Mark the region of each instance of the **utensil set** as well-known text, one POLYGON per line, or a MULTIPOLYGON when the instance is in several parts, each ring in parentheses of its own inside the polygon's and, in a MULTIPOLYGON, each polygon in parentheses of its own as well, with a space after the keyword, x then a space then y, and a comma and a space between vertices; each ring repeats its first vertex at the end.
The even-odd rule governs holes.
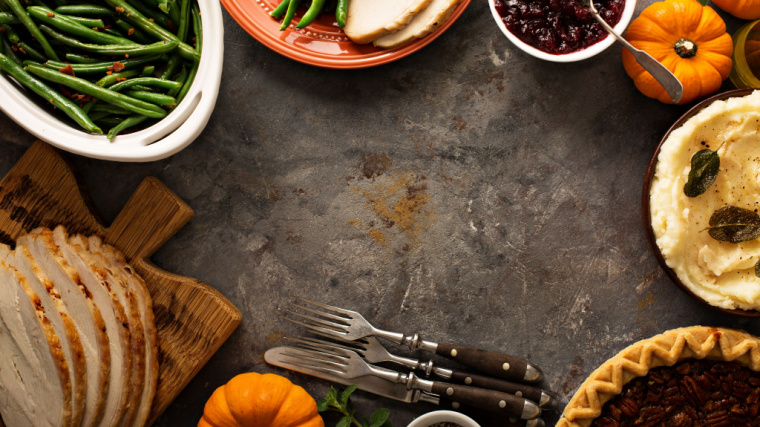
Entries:
POLYGON ((410 335, 382 330, 373 326, 358 312, 299 298, 300 304, 290 303, 300 311, 287 310, 290 316, 285 319, 308 329, 323 338, 288 338, 295 346, 272 348, 264 354, 268 363, 346 385, 358 384, 358 388, 382 396, 411 403, 422 401, 465 412, 499 415, 501 420, 510 420, 508 425, 524 425, 530 427, 542 427, 545 423, 539 418, 542 411, 557 408, 558 402, 554 397, 540 388, 526 383, 536 383, 543 379, 542 371, 538 367, 518 358, 495 352, 450 344, 424 341, 417 333, 410 335), (406 344, 411 350, 422 349, 453 360, 490 376, 476 374, 439 367, 431 361, 423 362, 419 360, 392 354, 374 337, 379 337, 397 344, 406 344), (403 373, 375 364, 387 362, 423 372, 425 377, 434 374, 448 382, 424 379, 412 372, 403 373))

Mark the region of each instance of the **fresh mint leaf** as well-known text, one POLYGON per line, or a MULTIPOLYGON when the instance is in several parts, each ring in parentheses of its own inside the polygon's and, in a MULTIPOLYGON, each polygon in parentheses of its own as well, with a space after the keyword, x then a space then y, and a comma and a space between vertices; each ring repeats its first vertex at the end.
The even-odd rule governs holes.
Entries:
POLYGON ((327 400, 327 398, 324 398, 317 401, 317 406, 318 412, 325 412, 329 410, 330 409, 330 405, 327 400))
POLYGON ((710 218, 708 234, 716 240, 734 243, 738 243, 757 239, 760 235, 760 217, 756 212, 749 210, 733 206, 724 206, 714 212, 710 218))
POLYGON ((379 427, 383 426, 388 419, 390 414, 390 410, 383 408, 379 408, 373 412, 370 418, 370 427, 379 427))
POLYGON ((348 405, 351 394, 357 389, 358 385, 359 384, 354 384, 350 386, 349 386, 344 390, 340 393, 339 401, 342 406, 347 407, 348 405))
POLYGON ((697 197, 702 194, 704 194, 707 190, 715 181, 719 172, 720 166, 720 158, 717 152, 709 149, 703 149, 694 154, 691 160, 691 167, 687 181, 684 187, 684 194, 688 197, 697 197))
POLYGON ((348 416, 345 416, 341 418, 336 425, 336 427, 350 427, 352 422, 352 418, 348 416))

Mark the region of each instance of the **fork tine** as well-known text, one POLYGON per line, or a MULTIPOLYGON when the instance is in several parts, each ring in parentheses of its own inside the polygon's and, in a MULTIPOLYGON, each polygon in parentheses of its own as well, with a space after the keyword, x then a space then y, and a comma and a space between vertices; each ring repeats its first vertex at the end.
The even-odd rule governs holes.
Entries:
POLYGON ((331 356, 340 358, 346 360, 346 364, 356 354, 354 350, 347 348, 343 348, 320 344, 315 344, 288 338, 290 340, 297 343, 301 346, 307 347, 308 351, 314 352, 324 356, 331 356))
POLYGON ((289 310, 285 310, 289 313, 302 318, 307 319, 318 325, 329 327, 334 328, 332 329, 347 331, 349 326, 344 324, 340 324, 332 322, 322 319, 308 315, 296 312, 289 310))
POLYGON ((307 328, 315 332, 321 333, 325 336, 338 338, 346 336, 347 332, 336 331, 319 326, 289 318, 288 317, 284 317, 285 320, 307 328))
POLYGON ((325 334, 319 331, 314 331, 315 334, 324 337, 332 339, 342 344, 350 345, 354 345, 363 349, 365 349, 369 346, 368 337, 363 338, 359 338, 355 340, 350 340, 343 338, 335 336, 336 335, 325 334))
POLYGON ((331 374, 341 376, 346 376, 347 374, 346 365, 342 365, 334 364, 331 366, 319 360, 309 359, 297 354, 290 354, 283 351, 282 356, 290 358, 289 363, 311 369, 317 370, 331 374))
POLYGON ((291 305, 301 309, 330 319, 340 321, 345 323, 350 322, 350 318, 339 316, 314 309, 290 302, 291 305))
POLYGON ((358 314, 357 312, 340 308, 338 307, 332 306, 317 302, 301 297, 296 297, 299 299, 306 302, 317 306, 322 308, 343 314, 350 315, 358 314))
MULTIPOLYGON (((346 345, 319 339, 309 338, 302 337, 298 339, 294 339, 286 337, 284 338, 295 342, 306 344, 322 347, 335 348, 339 348, 345 350, 359 352, 365 351, 363 347, 359 346, 346 345)), ((354 341, 345 341, 346 344, 354 344, 354 341)))
POLYGON ((318 362, 335 367, 342 367, 344 368, 348 366, 349 362, 346 358, 340 355, 327 353, 315 350, 293 347, 291 349, 296 351, 297 356, 314 362, 318 362))

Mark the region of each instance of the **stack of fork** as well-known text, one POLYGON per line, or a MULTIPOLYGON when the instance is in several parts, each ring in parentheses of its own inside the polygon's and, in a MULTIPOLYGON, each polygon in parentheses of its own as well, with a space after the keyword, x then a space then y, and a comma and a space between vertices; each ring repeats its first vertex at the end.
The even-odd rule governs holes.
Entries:
POLYGON ((291 303, 298 311, 287 310, 292 316, 284 319, 304 327, 321 337, 289 339, 295 346, 273 348, 266 352, 265 359, 268 363, 347 385, 358 384, 358 388, 379 395, 411 403, 421 401, 476 415, 490 414, 492 419, 496 414, 499 425, 542 427, 545 423, 539 418, 542 411, 556 408, 558 402, 552 395, 533 385, 525 384, 540 382, 544 376, 539 368, 521 359, 498 353, 466 347, 422 340, 417 334, 408 335, 376 329, 358 312, 344 309, 300 298, 306 305, 291 303), (406 344, 412 349, 428 350, 490 375, 475 374, 438 367, 431 361, 426 362, 392 354, 374 337, 379 337, 398 344, 406 344), (434 374, 450 382, 431 381, 421 378, 412 372, 402 373, 374 364, 388 362, 424 372, 425 377, 434 374))

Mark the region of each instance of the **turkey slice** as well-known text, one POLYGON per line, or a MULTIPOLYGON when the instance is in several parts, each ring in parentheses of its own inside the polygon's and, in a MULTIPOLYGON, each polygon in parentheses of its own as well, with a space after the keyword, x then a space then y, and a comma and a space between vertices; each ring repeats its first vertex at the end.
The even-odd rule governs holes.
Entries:
POLYGON ((346 22, 344 32, 353 42, 361 44, 369 43, 386 35, 397 31, 407 25, 414 17, 418 13, 430 4, 432 0, 351 0, 348 6, 346 22))
POLYGON ((52 231, 47 229, 38 229, 18 239, 18 244, 25 245, 38 262, 42 271, 59 287, 65 303, 71 312, 82 312, 89 308, 98 313, 100 325, 96 326, 97 322, 87 323, 85 316, 81 316, 82 324, 76 323, 86 331, 79 336, 104 335, 107 341, 105 354, 109 361, 109 367, 105 371, 108 375, 108 386, 103 417, 99 426, 119 426, 130 404, 132 355, 130 341, 128 318, 122 306, 101 282, 93 282, 92 278, 80 273, 81 265, 76 268, 69 262, 55 242, 52 231))
POLYGON ((24 360, 20 351, 10 336, 10 332, 0 316, 0 354, 4 356, 0 358, 0 411, 3 416, 2 420, 8 427, 19 426, 31 426, 35 424, 33 421, 34 415, 38 411, 19 371, 18 366, 18 358, 24 360))
MULTIPOLYGON (((142 323, 145 330, 146 365, 144 389, 137 416, 132 427, 142 427, 147 421, 155 395, 158 377, 158 342, 152 303, 152 299, 143 280, 126 261, 122 253, 110 245, 103 244, 102 240, 96 236, 91 236, 88 240, 90 251, 98 255, 102 266, 107 266, 108 273, 120 278, 127 283, 137 297, 142 323)), ((83 239, 80 235, 76 239, 83 239)))
MULTIPOLYGON (((58 337, 52 325, 46 316, 38 297, 28 286, 23 276, 3 261, 0 261, 0 315, 4 326, 3 330, 15 344, 15 348, 4 341, 2 357, 11 359, 13 367, 25 386, 28 394, 19 397, 16 401, 20 405, 22 400, 28 400, 26 406, 31 412, 26 415, 33 420, 33 426, 74 426, 72 418, 72 389, 68 366, 58 337)), ((13 407, 3 407, 0 411, 12 413, 13 407)), ((13 387, 10 383, 3 388, 13 387)))
POLYGON ((450 17, 456 7, 463 0, 432 0, 430 4, 423 10, 416 15, 405 27, 400 30, 380 38, 372 42, 375 46, 388 49, 398 47, 412 41, 423 37, 432 32, 450 17))
POLYGON ((23 246, 19 245, 14 253, 7 245, 0 245, 0 259, 4 260, 8 265, 16 269, 25 279, 29 287, 39 298, 42 307, 55 332, 59 338, 69 370, 69 375, 72 386, 72 421, 74 425, 90 427, 92 423, 82 424, 85 405, 85 393, 87 382, 85 353, 76 328, 56 288, 39 270, 34 262, 27 258, 30 256, 23 246))
POLYGON ((100 264, 96 256, 88 251, 86 238, 79 237, 70 239, 64 228, 58 225, 53 232, 54 241, 61 251, 68 262, 79 272, 82 279, 88 286, 97 286, 109 292, 112 300, 123 307, 128 320, 129 333, 130 339, 129 343, 132 356, 131 381, 131 393, 127 411, 121 421, 120 426, 130 426, 136 418, 140 404, 145 380, 145 339, 144 330, 138 305, 138 298, 126 283, 109 274, 107 269, 100 264))

